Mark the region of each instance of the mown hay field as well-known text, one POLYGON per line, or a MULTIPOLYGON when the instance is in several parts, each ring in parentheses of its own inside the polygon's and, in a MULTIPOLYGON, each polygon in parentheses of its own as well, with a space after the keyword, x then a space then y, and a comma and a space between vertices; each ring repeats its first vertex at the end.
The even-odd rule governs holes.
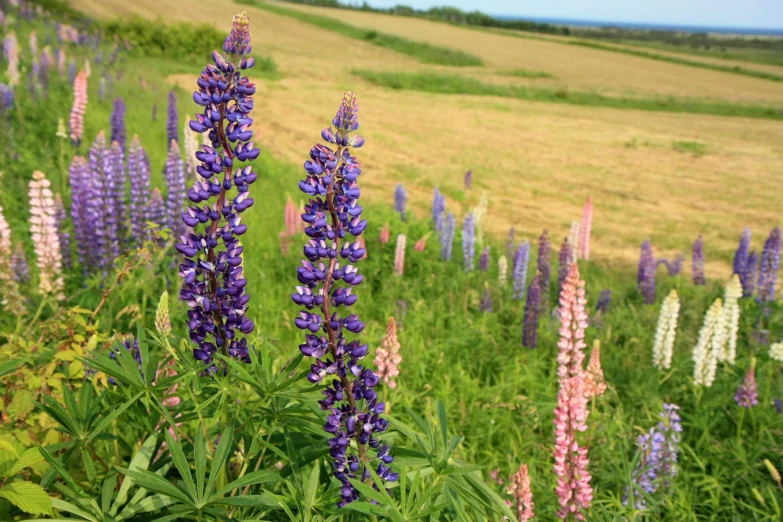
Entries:
MULTIPOLYGON (((564 237, 588 195, 595 201, 594 256, 631 262, 638 258, 638 243, 649 235, 658 254, 686 253, 698 233, 705 236, 709 270, 726 270, 741 227, 748 225, 760 231, 770 229, 781 219, 778 189, 783 181, 783 126, 779 121, 719 116, 599 108, 466 95, 440 95, 384 89, 359 79, 350 72, 357 69, 409 71, 430 70, 466 75, 465 68, 428 67, 407 56, 244 5, 259 31, 254 34, 254 47, 277 60, 282 80, 260 82, 255 121, 262 145, 278 157, 297 163, 303 161, 317 136, 312 132, 331 116, 334 95, 344 90, 357 91, 362 108, 362 125, 367 141, 362 157, 368 170, 363 192, 370 201, 392 201, 394 185, 404 183, 416 214, 428 214, 433 187, 438 186, 447 194, 449 208, 461 215, 486 193, 490 202, 486 225, 489 231, 503 236, 511 225, 531 239, 546 227, 555 238, 564 237), (470 167, 474 172, 474 189, 465 195, 461 176, 470 167)), ((431 22, 344 11, 324 13, 360 25, 481 55, 487 67, 470 69, 471 76, 523 67, 554 73, 569 90, 599 89, 698 96, 716 96, 732 100, 778 100, 783 106, 783 90, 780 83, 650 60, 611 52, 487 33, 431 22)), ((220 21, 221 29, 228 29, 224 14, 238 7, 228 0, 180 0, 175 7, 163 1, 70 0, 75 7, 101 17, 129 14, 204 22, 220 21)), ((194 84, 192 74, 171 78, 188 89, 194 84)), ((505 81, 548 82, 554 80, 509 79, 505 81)))

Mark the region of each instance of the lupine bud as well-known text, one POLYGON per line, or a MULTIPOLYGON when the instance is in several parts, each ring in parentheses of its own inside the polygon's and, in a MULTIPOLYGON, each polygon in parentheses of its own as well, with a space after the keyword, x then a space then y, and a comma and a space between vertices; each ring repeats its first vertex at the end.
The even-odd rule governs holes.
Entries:
POLYGON ((58 300, 64 300, 64 283, 61 276, 62 260, 55 222, 55 212, 53 195, 50 188, 50 183, 42 172, 35 171, 29 185, 31 237, 33 241, 39 273, 39 290, 42 295, 51 295, 58 300))
POLYGON ((12 315, 17 316, 23 315, 26 311, 24 304, 24 299, 20 292, 19 287, 13 272, 11 259, 12 253, 11 231, 7 221, 5 219, 2 206, 0 206, 0 302, 3 306, 4 311, 12 315))
POLYGON ((501 255, 498 261, 498 281, 501 288, 505 286, 507 282, 508 270, 508 266, 507 259, 505 255, 501 255))
POLYGON ((781 238, 781 232, 779 227, 775 227, 765 242, 762 254, 757 286, 758 290, 758 294, 757 301, 761 303, 769 302, 774 300, 776 295, 776 283, 780 262, 781 238))
POLYGON ((395 191, 395 209, 400 215, 402 221, 406 221, 406 214, 407 194, 404 188, 401 184, 398 184, 395 191))
POLYGON ((443 261, 451 261, 452 249, 456 226, 454 215, 450 212, 444 222, 441 233, 441 256, 443 261))
POLYGON ((485 272, 489 270, 490 247, 485 247, 482 252, 480 257, 479 270, 485 272))
POLYGON ((171 89, 168 95, 167 124, 167 143, 169 144, 173 141, 179 142, 179 134, 178 121, 179 121, 177 105, 177 99, 175 91, 171 89))
POLYGON ((739 299, 742 295, 742 288, 738 274, 734 274, 731 279, 726 285, 724 293, 723 320, 726 327, 726 346, 724 351, 720 355, 719 360, 724 361, 734 366, 736 360, 737 338, 738 337, 740 313, 739 299))
POLYGON ((547 230, 545 229, 539 239, 538 266, 538 272, 541 276, 540 281, 540 288, 542 304, 541 309, 545 311, 549 309, 549 305, 550 273, 551 266, 550 263, 550 242, 547 230))
POLYGON ((492 303, 491 294, 488 283, 485 283, 485 290, 480 302, 480 312, 492 312, 492 303))
POLYGON ((464 267, 465 271, 472 271, 474 268, 474 259, 475 251, 474 253, 475 235, 475 223, 473 215, 469 213, 465 216, 463 227, 462 241, 464 260, 464 267))
POLYGON ((145 222, 149 220, 145 214, 145 209, 150 200, 150 167, 147 155, 141 144, 138 136, 134 136, 129 149, 128 160, 128 175, 130 182, 130 200, 129 213, 132 236, 137 245, 145 239, 145 222))
POLYGON ((87 87, 87 75, 85 71, 81 71, 76 77, 73 83, 73 89, 74 99, 70 114, 69 122, 70 134, 71 139, 74 146, 78 146, 82 138, 84 122, 84 116, 88 102, 87 87))
POLYGON ((659 315, 653 346, 653 365, 659 369, 670 369, 672 358, 680 307, 680 302, 678 294, 676 290, 672 289, 668 296, 663 301, 659 315))
POLYGON ((516 509, 518 522, 527 522, 534 517, 534 505, 531 484, 527 464, 521 464, 516 473, 510 477, 508 486, 506 492, 513 497, 516 504, 516 509))
POLYGON ((432 213, 433 229, 437 232, 441 232, 444 225, 445 202, 445 198, 440 192, 438 188, 434 188, 434 193, 432 207, 432 213))
POLYGON ((579 240, 578 245, 573 247, 578 249, 578 257, 582 259, 588 260, 590 253, 590 243, 592 223, 593 205, 590 197, 588 197, 583 209, 582 218, 579 231, 579 240))
POLYGON ((607 388, 600 360, 600 340, 594 340, 593 347, 591 354, 584 376, 584 390, 586 398, 598 397, 604 394, 607 388))
POLYGON ((736 250, 733 262, 733 272, 738 275, 743 288, 743 293, 745 292, 748 284, 749 260, 751 236, 751 230, 749 227, 745 227, 741 236, 737 250, 736 250))
POLYGON ((519 246, 515 254, 515 259, 513 265, 513 277, 514 285, 512 299, 516 300, 524 298, 527 282, 527 275, 530 252, 530 246, 527 240, 524 240, 519 246))
POLYGON ((755 366, 756 362, 755 358, 752 358, 751 365, 748 370, 743 381, 738 388, 735 395, 735 400, 739 406, 749 409, 758 404, 758 394, 755 376, 755 366))
POLYGON ((168 292, 163 292, 160 298, 155 317, 155 325, 156 329, 161 335, 166 336, 171 332, 171 325, 169 313, 169 303, 168 292))
POLYGON ((297 214, 297 209, 292 199, 288 196, 284 211, 284 217, 286 232, 288 236, 295 236, 299 229, 298 222, 302 220, 297 214))
POLYGON ((404 273, 405 256, 406 242, 406 236, 403 234, 399 234, 397 238, 396 244, 394 264, 395 273, 401 277, 404 273))
POLYGON ((29 266, 24 249, 21 243, 17 243, 11 255, 10 264, 14 279, 19 282, 24 283, 28 282, 30 279, 29 266))
POLYGON ((67 268, 71 268, 70 235, 65 229, 65 224, 66 214, 60 194, 56 194, 54 198, 54 209, 55 225, 57 230, 57 234, 63 260, 63 265, 67 268))
POLYGON ((537 273, 527 291, 527 296, 523 328, 523 346, 530 348, 536 348, 537 341, 538 318, 541 302, 541 276, 537 273))
POLYGON ((694 285, 705 285, 706 283, 704 268, 704 249, 703 238, 700 234, 699 236, 693 245, 692 254, 692 277, 694 285))
POLYGON ((184 168, 179 147, 177 141, 171 141, 164 171, 164 176, 166 180, 168 189, 166 203, 166 225, 172 232, 176 239, 187 232, 187 227, 183 221, 181 216, 185 209, 186 193, 186 188, 184 168))
POLYGON ((559 264, 558 269, 558 296, 562 291, 563 285, 573 263, 572 247, 569 242, 568 238, 566 238, 560 250, 558 260, 559 264))
POLYGON ((470 190, 472 187, 472 170, 469 170, 465 173, 464 178, 464 182, 465 190, 470 190))
POLYGON ((395 379, 399 374, 399 365, 402 360, 400 352, 400 344, 397 337, 397 326, 394 318, 389 316, 386 334, 383 339, 380 347, 376 348, 376 355, 373 361, 378 370, 378 375, 390 389, 396 389, 397 385, 395 379))
POLYGON ((654 304, 655 300, 655 268, 656 266, 653 254, 650 240, 646 239, 642 244, 637 274, 637 283, 639 292, 642 293, 644 304, 654 304))
POLYGON ((718 297, 705 314, 704 322, 699 334, 696 346, 694 348, 692 358, 695 364, 694 371, 694 385, 698 386, 703 385, 707 387, 711 387, 715 379, 719 354, 723 351, 723 333, 725 329, 722 301, 718 297))

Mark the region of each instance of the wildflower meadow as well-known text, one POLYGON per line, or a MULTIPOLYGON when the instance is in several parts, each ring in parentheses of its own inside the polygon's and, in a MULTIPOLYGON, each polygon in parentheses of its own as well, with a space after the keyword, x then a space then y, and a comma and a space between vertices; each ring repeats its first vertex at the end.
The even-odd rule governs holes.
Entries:
POLYGON ((665 259, 646 230, 638 229, 638 265, 597 257, 590 236, 613 209, 595 196, 585 197, 583 210, 529 236, 513 228, 503 237, 490 233, 486 218, 498 194, 483 190, 483 165, 467 165, 453 173, 453 189, 422 192, 401 179, 368 203, 364 182, 373 176, 373 162, 361 163, 374 133, 363 121, 362 89, 333 92, 296 165, 275 155, 254 123, 267 117, 265 91, 285 84, 276 62, 252 46, 264 29, 238 5, 228 34, 208 25, 131 20, 98 21, 58 0, 0 0, 0 406, 0 520, 157 521, 491 521, 570 520, 774 521, 783 519, 783 316, 778 279, 782 236, 778 223, 752 223, 736 232, 737 252, 721 272, 705 258, 707 235, 692 237, 692 248, 665 259), (170 77, 189 77, 187 91, 170 77))

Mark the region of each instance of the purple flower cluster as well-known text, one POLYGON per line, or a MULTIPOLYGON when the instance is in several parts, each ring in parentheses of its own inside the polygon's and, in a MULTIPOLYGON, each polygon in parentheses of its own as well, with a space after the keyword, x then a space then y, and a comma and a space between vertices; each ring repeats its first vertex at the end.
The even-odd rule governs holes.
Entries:
MULTIPOLYGON (((657 492, 660 487, 670 488, 672 479, 676 476, 680 436, 682 430, 681 419, 678 413, 679 407, 673 404, 664 404, 658 424, 647 433, 639 436, 637 440, 637 451, 638 459, 633 475, 633 482, 634 504, 637 509, 645 509, 647 505, 644 499, 644 494, 652 494, 657 492)), ((623 500, 624 504, 628 503, 630 493, 627 489, 623 500)))
POLYGON ((135 243, 139 244, 145 240, 145 222, 154 220, 150 218, 146 207, 151 204, 150 197, 150 163, 146 152, 140 142, 138 136, 134 136, 131 142, 128 155, 127 167, 130 184, 130 199, 129 214, 131 226, 131 232, 135 243))
POLYGON ((747 275, 745 284, 743 284, 743 297, 750 297, 754 294, 755 288, 756 275, 759 267, 759 254, 755 251, 751 251, 748 257, 747 268, 747 275))
POLYGON ((126 153, 126 146, 127 138, 125 122, 125 117, 126 109, 125 104, 122 98, 118 97, 114 102, 110 119, 111 131, 111 142, 116 142, 120 145, 123 155, 126 153))
MULTIPOLYGON (((179 119, 177 105, 177 99, 175 91, 171 89, 168 95, 167 122, 166 126, 167 132, 167 144, 169 144, 173 141, 179 142, 179 119)), ((197 104, 200 100, 196 100, 197 104)))
POLYGON ((704 245, 703 238, 700 234, 693 245, 692 252, 692 277, 694 285, 705 285, 706 283, 704 267, 705 260, 704 255, 704 245))
POLYGON ((470 271, 474 270, 475 244, 475 221, 472 213, 468 213, 465 217, 463 225, 462 237, 462 241, 464 261, 464 267, 465 271, 470 271))
POLYGON ((480 301, 480 312, 492 312, 492 302, 490 290, 488 284, 486 284, 484 293, 480 301))
POLYGON ((763 303, 773 301, 775 297, 777 274, 780 264, 781 238, 781 232, 779 227, 774 228, 765 242, 762 253, 757 285, 758 291, 757 301, 763 303))
POLYGON ((65 230, 65 222, 67 215, 60 195, 56 193, 54 200, 54 216, 56 229, 62 257, 63 266, 70 269, 72 265, 70 242, 70 233, 65 230))
POLYGON ((551 278, 550 272, 551 270, 550 261, 550 241, 547 230, 544 230, 539 239, 538 266, 538 273, 540 276, 540 289, 542 305, 540 309, 547 310, 548 308, 549 291, 551 278))
POLYGON ((334 309, 352 306, 358 299, 353 289, 364 280, 354 265, 366 254, 359 241, 352 241, 348 236, 359 237, 368 224, 361 216, 362 208, 359 204, 360 190, 357 182, 363 168, 350 149, 362 147, 365 139, 352 133, 358 129, 358 102, 352 93, 346 93, 330 127, 323 130, 320 136, 337 150, 321 144, 313 147, 304 166, 308 176, 299 183, 299 189, 310 197, 301 217, 306 224, 305 233, 310 239, 304 247, 305 260, 296 272, 300 283, 292 297, 295 303, 305 308, 295 320, 296 327, 306 331, 305 342, 300 347, 301 353, 316 359, 307 378, 314 384, 329 378, 320 405, 328 414, 324 430, 331 435, 329 446, 335 476, 341 483, 339 508, 359 499, 360 495, 349 479, 371 480, 369 469, 373 460, 368 451, 368 447, 376 450, 378 477, 392 482, 398 479, 389 466, 393 460, 388 445, 382 445, 375 435, 388 429, 388 421, 382 417, 385 407, 374 390, 380 379, 371 369, 362 365, 361 360, 368 354, 368 346, 357 339, 348 341, 346 334, 359 334, 364 328, 364 324, 355 313, 341 316, 334 309), (342 266, 338 261, 339 257, 348 263, 342 266))
POLYGON ((608 312, 611 301, 611 289, 605 289, 600 292, 599 297, 597 301, 596 307, 596 311, 599 313, 604 314, 608 312))
POLYGON ((524 298, 527 282, 527 276, 530 253, 530 243, 526 240, 519 245, 514 255, 513 274, 514 287, 513 288, 512 299, 516 300, 524 298))
POLYGON ((751 235, 751 230, 749 227, 745 227, 741 235, 738 247, 735 253, 733 264, 733 273, 738 275, 744 291, 748 273, 748 263, 750 251, 751 235))
MULTIPOLYGON (((182 221, 193 230, 180 236, 176 249, 185 257, 178 270, 184 281, 179 296, 191 307, 188 313, 190 337, 196 345, 194 356, 205 363, 208 373, 217 370, 212 357, 217 352, 247 362, 249 357, 247 340, 237 335, 251 333, 255 325, 246 315, 249 298, 245 290, 246 284, 242 263, 243 248, 238 238, 248 230, 239 215, 255 203, 249 195, 250 185, 258 178, 250 166, 240 167, 239 163, 256 159, 261 151, 253 145, 250 115, 254 105, 252 97, 257 87, 240 72, 250 68, 256 63, 248 54, 251 49, 248 17, 243 13, 234 17, 232 30, 225 40, 222 54, 215 50, 212 54, 214 64, 207 64, 197 82, 199 90, 194 92, 193 99, 204 111, 188 124, 196 133, 207 133, 212 146, 204 145, 195 155, 200 162, 196 169, 200 178, 187 193, 192 204, 182 215, 182 221), (233 197, 229 192, 234 186, 237 192, 233 197)), ((170 128, 170 139, 177 139, 170 128)), ((178 128, 174 120, 172 128, 178 128)))
POLYGON ((402 221, 406 221, 406 214, 407 194, 404 188, 401 184, 398 184, 395 190, 395 209, 400 215, 402 221))
POLYGON ((471 190, 472 186, 472 182, 473 176, 472 170, 469 170, 465 173, 464 178, 464 182, 465 190, 471 190))
POLYGON ((443 261, 451 261, 452 249, 456 228, 455 216, 450 212, 445 220, 442 227, 441 234, 441 256, 443 261))
POLYGON ((660 265, 664 265, 666 267, 668 275, 671 277, 675 277, 681 272, 685 259, 683 255, 679 254, 671 261, 665 258, 661 258, 657 259, 655 263, 656 267, 660 265))
POLYGON ((557 295, 561 295, 562 288, 570 270, 572 258, 572 248, 567 237, 565 239, 560 249, 558 261, 559 262, 558 271, 558 278, 557 295))
POLYGON ((527 292, 527 296, 523 327, 523 338, 522 345, 528 348, 536 348, 537 344, 538 317, 541 306, 541 275, 539 272, 534 278, 527 292))
POLYGON ((490 247, 486 246, 482 251, 479 262, 479 270, 485 272, 489 271, 490 253, 490 247))
POLYGON ((14 279, 19 282, 23 283, 29 281, 30 277, 28 261, 21 243, 17 243, 15 248, 10 257, 11 269, 14 279))
POLYGON ((735 394, 735 400, 739 406, 749 409, 758 404, 758 392, 755 374, 755 359, 753 359, 751 365, 746 374, 743 381, 739 386, 735 394))
POLYGON ((637 273, 637 286, 639 291, 642 295, 645 304, 654 304, 655 300, 655 295, 656 283, 655 279, 656 273, 656 265, 649 237, 641 244, 640 257, 637 273))
POLYGON ((432 213, 433 229, 437 232, 441 232, 444 226, 444 214, 446 209, 445 198, 441 193, 438 188, 435 188, 433 194, 432 213))

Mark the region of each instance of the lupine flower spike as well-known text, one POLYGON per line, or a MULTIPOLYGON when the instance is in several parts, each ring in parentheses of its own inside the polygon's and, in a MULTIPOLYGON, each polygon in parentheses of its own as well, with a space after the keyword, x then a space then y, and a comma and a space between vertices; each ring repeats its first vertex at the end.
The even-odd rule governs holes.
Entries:
POLYGON ((605 289, 600 292, 598 300, 597 299, 596 310, 597 312, 603 314, 608 313, 609 308, 611 301, 611 290, 605 289))
POLYGON ((703 385, 707 387, 711 387, 715 379, 719 354, 723 352, 722 340, 725 329, 722 301, 718 297, 705 314, 704 322, 699 334, 697 343, 693 350, 694 372, 694 384, 698 386, 703 385))
POLYGON ((551 270, 550 259, 550 242, 547 230, 544 230, 539 239, 538 266, 538 272, 540 276, 540 288, 542 305, 541 309, 545 311, 549 309, 550 270, 551 270))
POLYGON ((156 311, 155 324, 156 329, 161 335, 166 336, 171 332, 171 324, 169 312, 169 301, 168 292, 163 292, 160 298, 158 306, 156 311))
POLYGON ((465 271, 472 271, 474 268, 474 258, 475 252, 474 248, 475 244, 475 222, 472 214, 468 213, 465 218, 463 226, 463 231, 462 240, 464 259, 464 267, 465 271))
POLYGON ((394 317, 389 317, 387 327, 386 334, 383 339, 380 347, 376 348, 376 355, 373 361, 378 370, 378 375, 390 389, 396 389, 397 385, 395 378, 399 375, 399 366, 402 360, 400 352, 400 344, 397 337, 397 326, 394 317))
POLYGON ((604 394, 607 388, 600 360, 600 341, 595 339, 584 377, 584 390, 586 398, 598 397, 604 394))
POLYGON ((755 290, 756 276, 759 266, 759 257, 757 251, 752 251, 748 257, 747 277, 743 286, 743 297, 752 297, 755 290))
POLYGON ((514 256, 513 271, 513 279, 514 285, 512 299, 521 299, 525 296, 525 292, 527 283, 527 275, 530 253, 530 246, 527 240, 524 240, 519 246, 514 256))
POLYGON ((726 285, 724 293, 724 304, 723 311, 726 328, 726 341, 725 348, 719 360, 725 361, 729 364, 734 365, 736 360, 737 342, 739 327, 740 312, 739 299, 742 295, 742 286, 738 275, 734 274, 731 279, 726 285))
POLYGON ((758 394, 755 373, 756 359, 752 358, 750 366, 745 376, 743 381, 738 388, 735 395, 735 401, 737 402, 738 406, 749 409, 758 404, 758 394))
POLYGON ((394 264, 395 273, 401 277, 404 273, 405 258, 406 240, 406 236, 403 234, 399 234, 397 238, 396 244, 394 264))
POLYGON ((418 240, 416 242, 414 245, 414 249, 419 252, 423 252, 425 251, 427 242, 432 232, 428 232, 428 233, 418 240))
POLYGON ((578 261, 579 245, 579 241, 581 222, 579 221, 573 221, 572 220, 568 238, 568 241, 571 246, 572 258, 569 265, 573 263, 578 261))
MULTIPOLYGON (((212 57, 214 63, 206 66, 197 82, 200 89, 193 94, 194 101, 205 109, 189 123, 192 130, 199 133, 208 133, 212 146, 203 146, 197 157, 201 163, 196 170, 203 180, 195 183, 187 194, 193 205, 182 215, 182 221, 194 231, 182 235, 175 248, 184 256, 179 272, 184 281, 179 297, 191 307, 188 313, 191 340, 197 344, 193 356, 204 363, 208 372, 217 370, 212 357, 217 352, 247 362, 249 358, 247 339, 238 337, 236 330, 243 334, 251 333, 255 325, 246 315, 249 297, 245 292, 246 281, 242 265, 243 248, 237 238, 248 230, 239 215, 255 203, 249 195, 249 187, 258 177, 250 166, 240 167, 238 163, 254 160, 261 151, 253 145, 250 113, 254 106, 252 97, 256 90, 255 85, 240 72, 252 67, 255 62, 250 53, 249 21, 244 12, 234 17, 233 28, 223 45, 223 54, 213 50, 212 57), (236 187, 236 195, 230 195, 231 187, 236 187)), ((174 117, 174 129, 178 127, 174 117)))
POLYGON ((310 160, 305 162, 306 177, 298 186, 311 198, 302 217, 309 225, 305 232, 311 239, 303 250, 307 259, 298 270, 299 287, 292 298, 296 304, 304 307, 295 321, 297 327, 307 331, 305 343, 299 346, 303 354, 315 358, 308 378, 313 384, 326 382, 320 407, 328 412, 324 430, 331 435, 328 443, 336 479, 341 482, 339 508, 359 499, 360 495, 349 479, 372 481, 368 466, 374 466, 381 480, 396 481, 398 477, 388 465, 393 461, 388 445, 382 445, 376 436, 388 428, 388 421, 382 417, 385 408, 374 389, 381 379, 372 370, 360 364, 369 349, 357 339, 348 341, 347 333, 359 334, 365 326, 356 314, 340 316, 335 309, 352 305, 358 300, 353 290, 363 279, 354 265, 364 254, 358 243, 348 238, 361 235, 368 223, 361 218, 360 191, 357 182, 363 167, 351 153, 353 148, 361 147, 365 139, 352 133, 358 129, 358 105, 353 93, 346 93, 331 126, 321 131, 322 138, 337 149, 319 143, 310 150, 310 160), (377 468, 369 450, 376 450, 377 468), (338 255, 349 264, 343 266, 338 262, 338 255))
POLYGON ((292 199, 288 196, 285 207, 284 212, 285 229, 288 236, 295 236, 299 230, 298 222, 300 219, 297 213, 297 209, 292 199))
POLYGON ((446 218, 441 231, 441 257, 443 261, 451 261, 453 243, 456 227, 456 222, 453 213, 450 212, 446 218))
POLYGON ((578 251, 578 257, 585 260, 589 260, 590 250, 590 243, 592 224, 593 206, 591 198, 588 197, 583 209, 581 222, 579 232, 579 239, 578 246, 574 246, 578 251))
POLYGON ((523 346, 530 348, 536 348, 537 342, 538 317, 541 305, 541 278, 539 273, 534 278, 527 290, 527 295, 523 327, 523 346))
POLYGON ((531 484, 527 464, 521 464, 518 470, 510 477, 508 486, 506 492, 513 497, 515 502, 518 522, 529 522, 534 516, 534 505, 531 484))
POLYGON ((150 221, 145 214, 145 209, 150 199, 150 167, 147 155, 141 144, 138 136, 134 136, 129 149, 128 160, 128 175, 130 182, 130 200, 129 213, 132 236, 138 245, 144 240, 145 222, 150 221))
POLYGON ((663 301, 659 315, 653 346, 653 365, 659 369, 670 369, 673 355, 673 348, 675 340, 680 307, 680 302, 678 294, 676 290, 672 289, 668 296, 663 301))
POLYGON ((401 221, 406 221, 406 212, 407 194, 404 188, 401 184, 398 184, 395 191, 395 209, 400 215, 401 221))
POLYGON ((492 312, 492 304, 491 293, 489 288, 489 284, 485 282, 485 290, 480 302, 480 312, 492 312))
POLYGON ((4 311, 15 316, 19 316, 25 313, 24 299, 20 292, 18 284, 14 276, 11 261, 12 249, 11 234, 11 230, 4 216, 3 209, 0 205, 0 304, 2 304, 4 311))
POLYGON ((507 259, 505 255, 501 255, 498 261, 498 282, 501 287, 505 287, 507 282, 508 272, 508 264, 507 259))
POLYGON ((470 190, 472 187, 472 174, 473 176, 472 170, 469 170, 465 173, 464 178, 464 182, 465 190, 470 190))
POLYGON ((437 232, 441 232, 444 224, 445 203, 445 199, 437 187, 434 190, 432 208, 432 213, 433 229, 437 232))
POLYGON ((389 224, 385 223, 380 232, 380 238, 379 236, 380 242, 381 244, 385 244, 389 243, 390 239, 390 231, 389 224))
POLYGON ((780 362, 783 362, 783 342, 771 343, 769 350, 769 357, 780 362))
POLYGON ((734 256, 733 265, 733 272, 738 275, 743 288, 743 292, 745 292, 748 285, 749 260, 751 237, 751 230, 749 227, 745 227, 740 238, 739 244, 734 256))
POLYGON ((566 381, 572 377, 581 377, 583 373, 584 348, 585 348, 584 336, 587 325, 587 315, 585 309, 586 301, 584 288, 585 284, 581 279, 577 265, 573 264, 570 268, 568 275, 565 280, 559 301, 559 315, 561 326, 559 331, 560 339, 558 343, 559 352, 558 359, 558 377, 562 387, 566 381))
POLYGON ((704 245, 703 238, 700 234, 696 241, 694 242, 692 252, 692 277, 694 285, 705 285, 706 283, 704 268, 704 245))
POLYGON ((779 227, 775 227, 765 242, 762 254, 757 286, 758 290, 757 302, 763 303, 773 301, 775 297, 777 274, 780 264, 781 238, 781 232, 779 227))
POLYGON ((29 185, 31 235, 35 249, 37 266, 39 271, 39 290, 42 295, 50 295, 59 300, 64 300, 64 283, 61 276, 62 266, 62 259, 55 221, 55 211, 53 195, 50 188, 50 183, 42 172, 35 171, 29 185))
POLYGON ((168 93, 167 128, 167 144, 169 144, 173 141, 179 143, 179 127, 178 123, 179 119, 178 114, 176 94, 173 89, 168 93))
POLYGON ((480 258, 479 267, 480 271, 485 272, 489 270, 490 252, 490 247, 485 247, 482 252, 480 258))
POLYGON ((117 142, 122 150, 123 156, 126 154, 127 137, 125 121, 125 117, 126 109, 125 104, 122 98, 117 98, 114 102, 110 119, 111 127, 111 142, 117 142))
POLYGON ((186 116, 183 131, 183 140, 185 151, 185 168, 189 178, 196 178, 196 168, 199 163, 195 155, 199 150, 199 141, 198 134, 190 129, 189 124, 189 120, 186 116))
POLYGON ((71 267, 70 234, 65 229, 66 212, 63 205, 61 196, 57 193, 54 198, 54 206, 55 212, 54 216, 58 239, 60 246, 63 259, 63 265, 67 268, 71 267))
POLYGON ((637 283, 639 292, 642 293, 644 304, 654 304, 655 300, 655 271, 656 266, 653 254, 650 240, 646 239, 642 244, 637 274, 637 283))
POLYGON ((177 238, 186 233, 186 228, 183 223, 181 215, 185 207, 186 191, 186 186, 184 168, 179 147, 177 141, 171 140, 169 146, 169 150, 165 166, 164 175, 168 188, 166 204, 166 219, 168 227, 177 238))
POLYGON ((14 279, 18 282, 25 283, 30 280, 29 266, 22 243, 17 243, 11 255, 11 267, 14 279))
POLYGON ((84 118, 88 101, 87 86, 87 75, 85 71, 81 71, 76 77, 73 83, 73 89, 74 99, 70 114, 69 122, 70 136, 72 142, 76 147, 80 144, 83 132, 84 118))

